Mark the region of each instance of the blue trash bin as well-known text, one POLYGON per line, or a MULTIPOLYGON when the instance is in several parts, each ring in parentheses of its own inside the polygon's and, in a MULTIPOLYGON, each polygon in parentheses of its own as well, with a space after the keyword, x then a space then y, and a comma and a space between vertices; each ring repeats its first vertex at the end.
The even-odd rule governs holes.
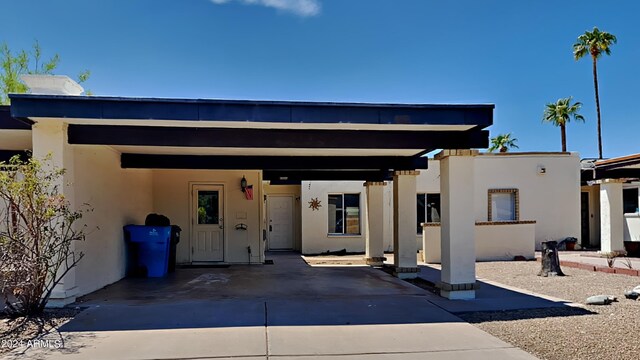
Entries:
POLYGON ((126 240, 137 245, 137 255, 136 264, 137 266, 146 268, 147 277, 162 277, 167 276, 171 234, 172 228, 169 226, 154 226, 132 225, 126 225, 123 230, 127 233, 126 240))

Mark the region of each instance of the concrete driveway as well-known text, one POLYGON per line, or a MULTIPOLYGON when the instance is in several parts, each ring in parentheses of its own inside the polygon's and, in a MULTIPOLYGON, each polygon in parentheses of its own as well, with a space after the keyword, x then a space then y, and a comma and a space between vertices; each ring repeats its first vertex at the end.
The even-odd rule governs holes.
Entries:
POLYGON ((80 305, 89 307, 60 329, 60 333, 49 335, 48 340, 64 339, 64 347, 58 350, 45 347, 28 349, 25 353, 14 353, 9 357, 39 359, 284 359, 391 359, 534 359, 534 357, 468 324, 429 301, 430 296, 427 292, 377 270, 366 267, 309 267, 298 255, 287 253, 269 254, 275 265, 233 266, 226 268, 204 268, 182 269, 164 279, 126 279, 85 297, 80 305))

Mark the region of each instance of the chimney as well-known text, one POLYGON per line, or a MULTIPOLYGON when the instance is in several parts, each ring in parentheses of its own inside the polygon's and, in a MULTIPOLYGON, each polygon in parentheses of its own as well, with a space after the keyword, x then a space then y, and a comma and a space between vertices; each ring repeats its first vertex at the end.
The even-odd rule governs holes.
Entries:
POLYGON ((79 84, 67 76, 63 75, 21 75, 21 79, 29 88, 31 94, 46 95, 68 95, 77 96, 82 94, 85 90, 79 84))

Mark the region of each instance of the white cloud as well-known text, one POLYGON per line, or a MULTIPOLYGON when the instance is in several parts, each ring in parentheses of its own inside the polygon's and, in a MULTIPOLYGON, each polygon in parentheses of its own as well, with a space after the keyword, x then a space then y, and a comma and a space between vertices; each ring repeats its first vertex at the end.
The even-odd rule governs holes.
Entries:
POLYGON ((258 5, 273 8, 281 11, 290 12, 303 17, 315 16, 319 14, 321 9, 321 6, 318 0, 209 0, 215 4, 220 5, 236 1, 248 5, 258 5))

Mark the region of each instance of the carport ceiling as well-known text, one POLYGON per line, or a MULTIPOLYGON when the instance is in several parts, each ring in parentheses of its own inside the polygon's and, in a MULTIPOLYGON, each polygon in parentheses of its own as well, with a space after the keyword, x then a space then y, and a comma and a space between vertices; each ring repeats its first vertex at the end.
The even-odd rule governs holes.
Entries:
POLYGON ((347 179, 343 176, 368 180, 388 177, 390 170, 426 168, 426 160, 419 157, 434 149, 487 148, 489 135, 485 128, 493 123, 493 105, 375 104, 236 100, 144 99, 140 98, 24 95, 12 95, 11 115, 28 123, 43 121, 63 121, 68 123, 68 142, 75 145, 109 145, 122 153, 122 166, 141 168, 254 169, 265 170, 265 176, 274 178, 327 179, 347 179))

